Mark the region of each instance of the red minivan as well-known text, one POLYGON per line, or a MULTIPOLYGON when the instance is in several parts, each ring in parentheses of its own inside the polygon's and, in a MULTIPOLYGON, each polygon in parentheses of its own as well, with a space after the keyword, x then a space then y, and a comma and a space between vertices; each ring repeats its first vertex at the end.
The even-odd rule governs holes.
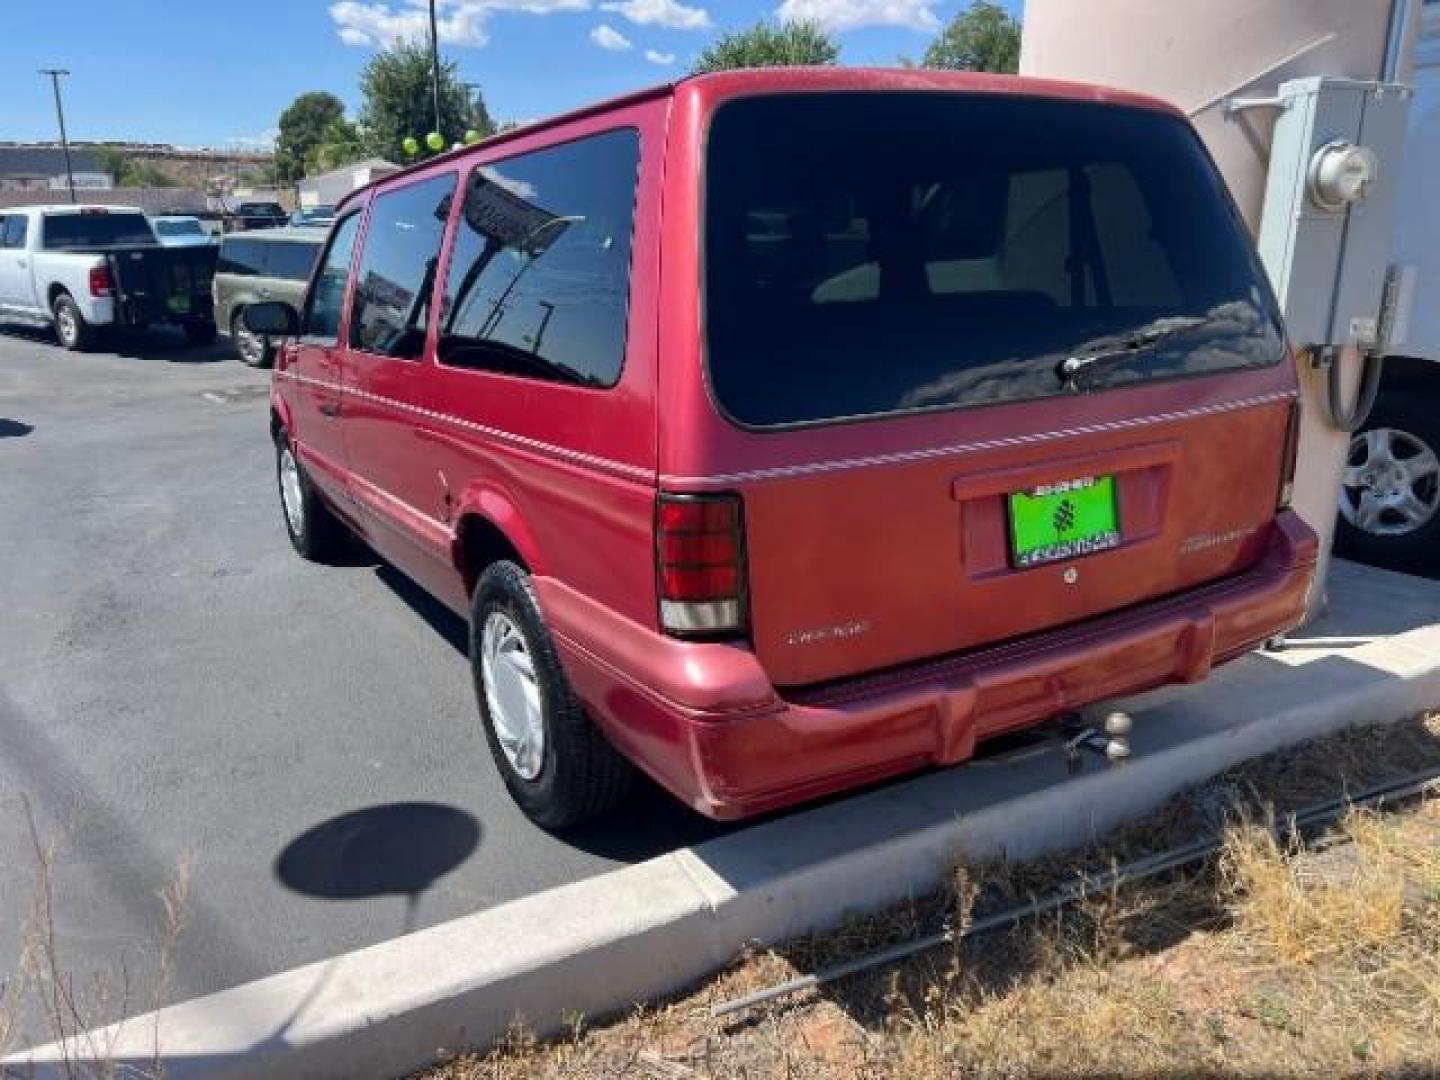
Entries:
POLYGON ((972 754, 978 742, 1115 695, 1190 681, 1297 624, 1313 579, 1317 540, 1288 507, 1298 426, 1296 382, 1276 305, 1242 223, 1196 133, 1172 107, 1130 94, 1024 78, 912 71, 777 69, 703 75, 515 131, 390 176, 344 202, 300 312, 269 303, 247 309, 252 330, 287 336, 274 373, 271 419, 286 526, 300 554, 321 559, 348 528, 468 621, 479 708, 496 763, 517 803, 541 826, 562 827, 614 805, 637 767, 711 817, 738 818, 972 754))

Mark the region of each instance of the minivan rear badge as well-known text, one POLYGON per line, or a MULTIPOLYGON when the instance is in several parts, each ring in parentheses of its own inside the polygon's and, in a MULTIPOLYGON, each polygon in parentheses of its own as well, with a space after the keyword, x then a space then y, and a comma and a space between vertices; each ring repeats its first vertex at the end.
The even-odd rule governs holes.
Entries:
POLYGON ((785 643, 789 646, 811 645, 853 638, 867 633, 872 626, 867 620, 857 620, 851 622, 812 629, 790 631, 785 638, 785 643))

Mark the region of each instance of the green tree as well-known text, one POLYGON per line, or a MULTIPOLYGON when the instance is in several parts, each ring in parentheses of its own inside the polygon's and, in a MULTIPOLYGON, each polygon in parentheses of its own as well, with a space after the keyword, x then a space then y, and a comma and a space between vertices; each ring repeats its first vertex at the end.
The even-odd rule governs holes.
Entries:
MULTIPOLYGON (((370 59, 360 77, 363 102, 359 124, 367 152, 399 163, 405 160, 403 141, 410 136, 422 141, 436 127, 432 87, 430 51, 427 44, 417 41, 401 41, 370 59)), ((459 79, 457 64, 452 61, 440 62, 440 132, 447 146, 462 139, 467 131, 474 129, 483 137, 492 134, 495 129, 482 97, 459 79)))
POLYGON ((762 21, 747 30, 724 34, 702 52, 693 69, 697 73, 743 68, 782 66, 823 66, 836 64, 839 54, 839 44, 817 24, 809 21, 785 21, 778 26, 762 21))
POLYGON ((300 94, 282 113, 279 119, 276 158, 277 170, 282 183, 294 184, 304 177, 318 147, 325 142, 327 134, 333 124, 344 121, 344 106, 340 99, 328 92, 314 91, 300 94))
POLYGON ((958 14, 927 49, 923 62, 924 67, 999 73, 1014 73, 1018 70, 1021 42, 1021 23, 998 4, 989 0, 975 0, 968 9, 958 14))
POLYGON ((365 158, 365 147, 358 127, 342 117, 331 122, 327 127, 320 143, 314 147, 305 162, 307 174, 335 169, 365 158))

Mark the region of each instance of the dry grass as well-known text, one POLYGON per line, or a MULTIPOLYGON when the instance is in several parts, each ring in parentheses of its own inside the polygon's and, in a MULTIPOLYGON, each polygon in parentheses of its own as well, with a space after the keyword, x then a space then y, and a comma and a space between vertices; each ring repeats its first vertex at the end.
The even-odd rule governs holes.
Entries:
MULTIPOLYGON (((157 1028, 153 1062, 119 1065, 113 1060, 112 1045, 96 1030, 134 1012, 129 972, 123 964, 117 973, 100 971, 79 982, 67 965, 59 945, 55 915, 55 841, 43 839, 29 803, 22 794, 32 846, 34 885, 31 907, 23 920, 21 957, 14 971, 0 982, 0 1059, 17 1050, 22 1018, 27 1011, 43 1016, 47 1036, 59 1047, 61 1058, 57 1068, 45 1074, 76 1078, 124 1076, 136 1080, 162 1076, 157 1028)), ((175 955, 184 932, 191 876, 189 859, 183 859, 173 878, 156 894, 161 917, 161 932, 155 946, 156 981, 152 999, 145 1007, 154 1010, 167 1002, 175 955)), ((0 1067, 0 1079, 12 1076, 12 1071, 0 1067)), ((28 1075, 21 1069, 15 1076, 28 1075)))
POLYGON ((857 1077, 1307 1076, 1440 1077, 1440 803, 1434 800, 1383 814, 1359 811, 1305 843, 1278 841, 1266 822, 1338 792, 1440 764, 1440 718, 1353 731, 1247 764, 1191 792, 1088 852, 1021 867, 962 867, 948 892, 855 922, 837 932, 751 955, 683 999, 589 1031, 579 1021, 565 1037, 539 1044, 518 1027, 502 1047, 431 1070, 426 1080, 598 1077, 857 1077), (723 1020, 710 1020, 708 1006, 816 967, 967 918, 1072 879, 1080 862, 1098 869, 1223 826, 1226 846, 1213 864, 1104 892, 1064 911, 826 987, 821 992, 723 1020))

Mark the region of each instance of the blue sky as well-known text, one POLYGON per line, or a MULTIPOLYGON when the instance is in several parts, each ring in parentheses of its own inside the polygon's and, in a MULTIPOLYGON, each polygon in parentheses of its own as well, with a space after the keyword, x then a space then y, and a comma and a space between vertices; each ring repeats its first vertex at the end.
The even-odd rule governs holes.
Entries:
MULTIPOLYGON (((68 129, 74 139, 120 139, 220 146, 262 141, 270 135, 280 112, 299 92, 328 89, 353 108, 358 106, 357 73, 380 42, 425 26, 424 0, 249 0, 242 4, 195 0, 66 0, 59 20, 55 0, 4 0, 0 60, 7 88, 0 98, 0 140, 54 139, 56 131, 49 81, 32 72, 41 67, 70 68, 65 94, 68 129)), ((892 65, 900 54, 919 57, 936 30, 970 0, 440 0, 443 51, 459 62, 464 80, 481 83, 491 114, 501 119, 533 119, 677 76, 714 35, 778 13, 814 17, 838 33, 845 63, 892 65)), ((1004 0, 1016 11, 1023 0, 1004 0)))

